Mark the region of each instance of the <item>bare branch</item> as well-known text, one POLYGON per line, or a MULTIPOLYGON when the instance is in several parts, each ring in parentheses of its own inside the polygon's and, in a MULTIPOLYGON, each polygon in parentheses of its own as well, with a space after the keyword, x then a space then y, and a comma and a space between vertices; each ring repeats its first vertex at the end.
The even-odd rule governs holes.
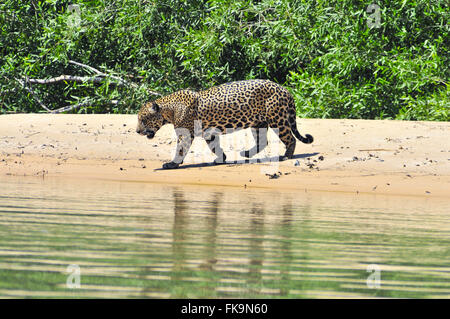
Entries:
POLYGON ((109 77, 117 81, 123 85, 121 86, 130 86, 135 88, 139 87, 137 85, 131 82, 126 81, 119 77, 113 75, 109 75, 103 72, 102 72, 95 68, 82 63, 71 60, 68 61, 68 62, 75 65, 80 66, 84 68, 88 69, 94 72, 100 76, 109 77))
POLYGON ((51 112, 51 111, 47 106, 43 104, 37 96, 35 92, 29 87, 27 86, 25 81, 15 78, 16 82, 17 82, 29 93, 30 93, 33 98, 40 106, 46 110, 46 111, 51 112))
POLYGON ((92 104, 93 101, 91 100, 87 100, 74 105, 71 105, 67 106, 54 110, 51 111, 52 114, 57 114, 76 109, 92 104))
MULTIPOLYGON (((48 79, 27 79, 26 81, 33 84, 54 84, 60 82, 69 82, 67 81, 82 83, 88 82, 97 83, 102 83, 105 79, 105 77, 108 77, 117 81, 118 82, 112 82, 108 84, 115 85, 122 87, 126 87, 130 86, 133 88, 138 88, 139 86, 134 83, 124 80, 118 77, 105 74, 99 74, 98 76, 88 77, 77 76, 65 75, 61 75, 57 77, 48 79)), ((147 90, 150 94, 154 95, 161 96, 161 94, 155 91, 147 90)))
MULTIPOLYGON (((83 82, 101 83, 105 81, 105 77, 116 81, 107 84, 115 85, 121 87, 130 87, 134 89, 138 89, 143 87, 123 79, 117 76, 108 74, 88 65, 71 60, 68 61, 68 62, 86 69, 96 74, 92 76, 83 76, 61 75, 60 76, 47 79, 31 79, 27 78, 21 79, 15 78, 15 81, 19 83, 33 98, 43 109, 50 113, 61 113, 77 109, 91 104, 95 101, 89 98, 77 104, 67 106, 54 110, 49 109, 45 104, 43 104, 29 84, 41 84, 45 85, 58 83, 61 82, 74 82, 85 83, 83 82)), ((161 94, 155 91, 147 90, 148 93, 157 96, 161 96, 161 94)), ((111 100, 108 104, 115 105, 119 104, 118 100, 111 100)), ((134 76, 128 76, 132 78, 134 76)))
POLYGON ((100 75, 104 75, 104 73, 90 66, 83 64, 82 63, 71 60, 68 60, 68 62, 75 65, 80 66, 84 68, 88 69, 95 73, 100 75))
POLYGON ((149 90, 146 91, 152 95, 161 96, 162 96, 162 94, 155 91, 149 90))
MULTIPOLYGON (((68 111, 74 110, 82 107, 87 106, 93 103, 94 102, 92 99, 88 99, 84 101, 74 105, 71 105, 67 106, 51 111, 51 113, 56 114, 62 113, 68 111)), ((117 100, 111 100, 109 103, 113 105, 116 105, 120 102, 117 100)))
MULTIPOLYGON (((74 76, 68 75, 61 75, 59 76, 54 78, 46 79, 27 79, 28 82, 34 84, 54 84, 60 82, 69 82, 67 81, 83 83, 86 82, 101 83, 104 81, 105 77, 102 75, 91 77, 74 76)), ((109 84, 114 84, 120 86, 126 86, 122 83, 111 83, 109 84)))
MULTIPOLYGON (((119 82, 122 86, 130 86, 134 88, 138 88, 139 86, 134 83, 125 80, 117 76, 111 75, 109 75, 95 68, 85 64, 71 60, 68 61, 68 62, 75 65, 88 69, 100 76, 105 76, 105 77, 109 76, 110 78, 115 80, 119 82)), ((161 96, 161 94, 155 91, 149 90, 147 90, 150 94, 158 96, 161 96)), ((132 78, 134 77, 130 75, 126 77, 132 78)))

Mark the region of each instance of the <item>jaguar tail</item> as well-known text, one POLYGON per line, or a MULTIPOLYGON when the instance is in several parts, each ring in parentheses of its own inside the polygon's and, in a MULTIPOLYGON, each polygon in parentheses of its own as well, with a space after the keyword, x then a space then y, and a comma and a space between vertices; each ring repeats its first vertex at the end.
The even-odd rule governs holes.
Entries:
POLYGON ((312 143, 314 139, 312 138, 314 137, 309 134, 305 134, 304 138, 299 132, 297 128, 296 121, 296 109, 294 101, 292 97, 289 100, 289 106, 288 110, 289 114, 289 123, 292 131, 295 137, 302 142, 306 144, 308 144, 312 143))

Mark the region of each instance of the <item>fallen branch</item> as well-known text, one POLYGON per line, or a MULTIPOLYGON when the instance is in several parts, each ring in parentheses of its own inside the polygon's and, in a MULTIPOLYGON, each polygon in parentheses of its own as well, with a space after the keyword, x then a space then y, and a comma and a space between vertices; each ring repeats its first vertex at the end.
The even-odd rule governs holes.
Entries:
POLYGON ((105 77, 109 77, 119 82, 121 86, 130 86, 134 88, 136 88, 139 86, 134 83, 126 81, 119 77, 113 75, 109 75, 103 72, 99 71, 99 70, 87 65, 71 60, 68 61, 68 62, 75 65, 80 66, 87 69, 92 71, 98 75, 99 76, 105 77))
MULTIPOLYGON (((89 105, 95 102, 91 99, 88 99, 82 102, 72 105, 70 105, 54 110, 49 109, 45 104, 43 104, 32 89, 32 88, 28 87, 25 80, 20 80, 22 79, 15 78, 15 81, 19 83, 33 98, 40 106, 48 112, 54 114, 56 114, 77 109, 81 107, 89 105)), ((112 100, 109 104, 116 105, 120 102, 117 100, 112 100)), ((35 83, 39 83, 41 82, 37 82, 35 83)))
MULTIPOLYGON (((24 78, 22 79, 14 78, 33 98, 43 109, 50 113, 60 113, 76 109, 92 104, 95 100, 88 99, 76 104, 67 106, 54 110, 49 109, 37 96, 37 95, 28 84, 36 84, 47 85, 62 82, 72 82, 83 83, 87 82, 96 83, 103 83, 107 77, 108 78, 117 81, 108 83, 109 84, 121 87, 130 87, 137 90, 140 86, 132 82, 123 79, 117 76, 105 73, 91 66, 78 62, 72 60, 68 60, 69 63, 86 69, 95 74, 91 76, 83 76, 61 75, 56 77, 45 79, 38 79, 24 78)), ((161 96, 161 94, 155 91, 147 90, 148 93, 152 95, 161 96)), ((119 103, 118 100, 113 100, 108 103, 116 106, 119 103)))
MULTIPOLYGON (((62 75, 54 78, 44 79, 27 79, 27 83, 28 82, 32 84, 54 84, 60 82, 70 82, 68 81, 82 83, 87 82, 100 83, 105 80, 103 76, 85 77, 79 76, 63 75, 62 75)), ((119 86, 124 86, 123 84, 115 83, 113 83, 118 85, 119 86)))
POLYGON ((95 68, 72 60, 69 60, 68 62, 75 65, 85 68, 96 74, 98 76, 93 76, 85 77, 81 76, 63 75, 56 77, 48 79, 32 79, 28 78, 27 82, 34 84, 54 84, 60 82, 70 82, 68 81, 81 83, 88 82, 99 83, 103 82, 106 77, 109 77, 119 82, 120 83, 110 83, 115 84, 119 86, 130 86, 134 88, 138 87, 136 84, 126 81, 116 76, 109 75, 103 72, 102 72, 95 68))
POLYGON ((80 66, 89 70, 90 70, 95 73, 100 75, 104 75, 104 73, 98 70, 93 67, 71 60, 68 60, 68 62, 75 65, 80 66))
POLYGON ((51 112, 51 111, 47 106, 42 103, 33 90, 26 85, 26 82, 20 79, 15 78, 16 82, 18 82, 33 98, 40 106, 46 110, 46 111, 51 112))
MULTIPOLYGON (((81 107, 87 106, 93 103, 94 101, 90 99, 89 99, 82 102, 72 105, 67 106, 54 110, 51 111, 52 114, 57 114, 73 110, 77 109, 81 107)), ((117 100, 111 100, 109 103, 109 104, 116 105, 120 102, 117 100)))
MULTIPOLYGON (((87 82, 98 83, 102 83, 105 79, 106 75, 92 76, 86 76, 66 75, 61 75, 54 78, 46 79, 27 79, 27 83, 28 82, 32 84, 54 84, 60 82, 75 82, 82 83, 87 82)), ((131 84, 131 86, 135 87, 135 83, 125 83, 125 81, 120 81, 122 82, 116 83, 113 82, 109 84, 114 84, 118 86, 127 86, 131 84)))
MULTIPOLYGON (((96 74, 96 76, 85 77, 81 76, 61 75, 60 76, 48 79, 32 79, 28 78, 26 81, 33 84, 43 84, 45 85, 50 84, 54 84, 60 82, 75 82, 82 83, 87 82, 98 83, 102 83, 104 80, 104 78, 110 78, 118 82, 116 83, 109 83, 116 85, 120 87, 127 87, 138 88, 139 86, 132 82, 127 81, 117 76, 107 74, 95 68, 88 65, 71 60, 67 62, 85 68, 96 74)), ((147 90, 150 94, 154 95, 161 96, 161 94, 157 92, 151 90, 147 90)))
MULTIPOLYGON (((90 70, 100 76, 104 76, 106 77, 108 76, 113 79, 119 81, 119 83, 122 83, 125 87, 125 84, 130 86, 134 88, 138 88, 139 86, 134 83, 125 80, 119 77, 113 75, 109 75, 105 73, 100 71, 97 69, 85 64, 71 60, 68 60, 68 62, 75 65, 80 66, 89 70, 90 70)), ((161 96, 161 94, 155 91, 150 90, 146 90, 151 94, 154 95, 161 96)), ((127 76, 132 78, 134 76, 127 76)))

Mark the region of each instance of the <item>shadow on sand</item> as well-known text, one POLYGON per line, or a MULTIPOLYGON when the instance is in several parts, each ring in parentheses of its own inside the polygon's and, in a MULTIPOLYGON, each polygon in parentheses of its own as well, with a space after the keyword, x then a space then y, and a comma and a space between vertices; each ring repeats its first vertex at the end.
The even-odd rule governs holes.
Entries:
MULTIPOLYGON (((213 162, 192 164, 181 165, 175 169, 180 169, 197 168, 213 166, 222 165, 230 165, 237 164, 241 165, 244 164, 263 163, 267 163, 280 161, 278 156, 273 156, 271 157, 262 158, 256 159, 250 159, 231 161, 226 161, 220 164, 217 164, 213 162)), ((314 153, 310 153, 300 154, 294 155, 292 159, 298 159, 311 157, 316 156, 321 153, 316 152, 314 153)), ((158 168, 153 171, 166 170, 162 168, 158 168)))

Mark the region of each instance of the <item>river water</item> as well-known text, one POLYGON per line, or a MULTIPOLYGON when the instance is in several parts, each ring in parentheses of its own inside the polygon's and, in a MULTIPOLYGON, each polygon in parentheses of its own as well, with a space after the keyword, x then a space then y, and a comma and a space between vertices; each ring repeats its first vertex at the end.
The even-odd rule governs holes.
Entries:
POLYGON ((370 297, 433 298, 450 298, 450 199, 440 199, 352 194, 299 192, 219 187, 215 188, 142 183, 50 178, 24 178, 2 177, 0 181, 0 297, 75 298, 83 297, 144 298, 360 298, 370 297))

